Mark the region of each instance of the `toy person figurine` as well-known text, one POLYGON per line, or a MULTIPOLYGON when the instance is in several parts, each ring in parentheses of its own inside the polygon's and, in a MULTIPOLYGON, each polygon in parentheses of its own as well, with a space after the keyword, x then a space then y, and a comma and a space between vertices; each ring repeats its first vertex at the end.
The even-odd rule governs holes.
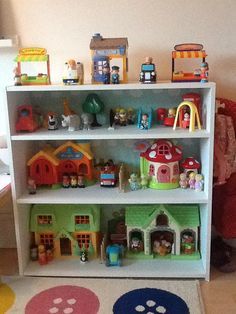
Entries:
POLYGON ((103 84, 110 84, 110 68, 107 64, 105 65, 104 65, 102 70, 103 74, 103 84))
POLYGON ((208 82, 208 75, 209 67, 207 62, 203 62, 200 67, 200 74, 201 80, 200 82, 204 83, 208 82))
POLYGON ((180 175, 180 179, 179 183, 181 188, 186 189, 188 185, 188 181, 187 178, 186 173, 181 173, 180 175))
POLYGON ((35 182, 33 178, 29 177, 28 180, 28 188, 29 194, 36 194, 36 186, 35 182))
POLYGON ((78 178, 77 184, 78 188, 85 188, 84 179, 84 174, 79 174, 77 180, 78 178))
POLYGON ((51 114, 48 116, 48 130, 54 130, 58 129, 58 120, 56 116, 57 115, 51 114))
POLYGON ((191 172, 189 175, 189 181, 188 181, 190 189, 194 189, 195 187, 195 179, 196 173, 195 172, 191 172))
POLYGON ((22 85, 21 80, 21 75, 20 71, 18 67, 15 67, 13 73, 14 71, 14 85, 16 86, 20 86, 22 85))
POLYGON ((111 76, 111 80, 112 84, 118 84, 120 83, 119 78, 119 66, 112 66, 111 76))
POLYGON ((70 177, 70 186, 73 188, 77 188, 77 183, 78 185, 77 179, 77 175, 75 174, 71 174, 70 177))
POLYGON ((82 263, 86 263, 88 260, 88 256, 86 250, 82 250, 84 251, 81 251, 80 256, 80 262, 82 263))
POLYGON ((142 114, 140 126, 140 129, 145 129, 146 131, 149 127, 149 115, 147 113, 143 113, 145 114, 142 114))
POLYGON ((203 190, 203 176, 200 174, 196 174, 195 177, 195 183, 194 185, 195 191, 199 192, 203 190))
POLYGON ((40 265, 44 265, 47 264, 47 257, 45 247, 43 244, 40 244, 38 247, 38 261, 40 265))
POLYGON ((62 179, 62 187, 65 188, 69 188, 70 186, 70 178, 68 174, 66 173, 64 173, 62 179))

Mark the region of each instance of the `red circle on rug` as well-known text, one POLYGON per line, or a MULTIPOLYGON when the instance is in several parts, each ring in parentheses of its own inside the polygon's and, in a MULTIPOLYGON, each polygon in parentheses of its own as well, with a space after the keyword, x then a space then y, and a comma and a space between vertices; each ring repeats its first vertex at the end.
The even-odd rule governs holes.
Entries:
POLYGON ((99 309, 99 301, 97 296, 90 290, 86 288, 77 286, 67 285, 57 286, 43 291, 35 295, 27 304, 25 308, 25 314, 88 314, 97 314, 99 309))

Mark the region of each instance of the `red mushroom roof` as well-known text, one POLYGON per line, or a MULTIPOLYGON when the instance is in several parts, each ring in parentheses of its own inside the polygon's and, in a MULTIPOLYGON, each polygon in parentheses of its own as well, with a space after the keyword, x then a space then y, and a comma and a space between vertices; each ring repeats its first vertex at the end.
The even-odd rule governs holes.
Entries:
POLYGON ((200 163, 193 157, 189 157, 185 159, 181 164, 181 166, 185 169, 199 169, 200 167, 200 163))
POLYGON ((169 140, 158 140, 152 144, 146 151, 140 154, 140 156, 152 162, 167 163, 173 162, 176 161, 180 161, 182 158, 182 150, 180 147, 176 146, 169 140))

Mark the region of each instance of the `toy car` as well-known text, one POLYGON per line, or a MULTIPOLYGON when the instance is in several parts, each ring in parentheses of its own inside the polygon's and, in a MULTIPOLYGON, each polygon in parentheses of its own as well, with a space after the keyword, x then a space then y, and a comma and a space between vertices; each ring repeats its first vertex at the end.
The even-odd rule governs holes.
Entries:
POLYGON ((115 244, 111 244, 113 245, 109 245, 106 249, 106 266, 121 266, 121 258, 123 254, 123 249, 121 245, 115 244))
POLYGON ((152 63, 152 58, 148 57, 146 60, 146 62, 141 65, 140 80, 141 83, 155 83, 156 81, 156 75, 155 64, 152 63))

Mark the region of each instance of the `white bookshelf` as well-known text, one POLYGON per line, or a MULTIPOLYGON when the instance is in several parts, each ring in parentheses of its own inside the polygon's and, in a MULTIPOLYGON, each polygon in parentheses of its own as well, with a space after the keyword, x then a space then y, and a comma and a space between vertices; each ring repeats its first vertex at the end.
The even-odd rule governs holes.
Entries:
MULTIPOLYGON (((212 177, 215 93, 215 84, 158 82, 157 84, 144 85, 137 83, 114 85, 90 85, 70 86, 56 85, 34 86, 11 86, 6 89, 9 130, 8 143, 11 157, 10 168, 12 176, 12 186, 20 275, 47 276, 115 277, 184 278, 202 278, 209 279, 209 272, 212 189, 212 177), (107 267, 98 260, 92 261, 83 266, 78 266, 78 260, 55 260, 51 263, 42 267, 36 262, 31 262, 29 256, 30 237, 29 226, 30 208, 32 204, 98 204, 102 206, 111 204, 116 206, 130 204, 199 204, 201 225, 200 232, 200 244, 201 260, 195 260, 129 260, 124 259, 124 266, 119 268, 113 267, 107 267), (26 182, 27 172, 26 162, 46 143, 62 143, 68 140, 76 141, 83 140, 88 140, 96 144, 97 140, 104 145, 110 141, 118 145, 129 141, 159 139, 157 138, 170 139, 181 143, 185 146, 184 157, 191 156, 191 152, 198 153, 204 176, 204 191, 200 192, 180 189, 166 190, 155 190, 151 189, 122 193, 117 188, 111 189, 103 189, 97 184, 81 189, 38 189, 35 195, 28 195, 26 182), (17 107, 25 103, 39 106, 43 110, 63 112, 62 97, 67 97, 75 110, 80 114, 83 101, 87 95, 92 92, 97 93, 103 100, 106 107, 104 115, 108 116, 109 109, 117 104, 138 109, 144 105, 144 100, 152 108, 177 106, 181 101, 181 95, 190 92, 195 92, 201 94, 203 117, 203 128, 194 132, 181 129, 175 131, 171 128, 157 125, 154 118, 152 128, 146 131, 138 129, 136 125, 124 127, 118 127, 114 130, 108 130, 108 121, 100 128, 93 129, 89 131, 82 130, 71 132, 61 128, 53 132, 45 129, 40 129, 32 133, 15 133, 15 127, 17 107), (186 147, 190 151, 186 153, 186 147)), ((123 162, 127 162, 124 146, 123 162)), ((104 159, 108 158, 104 154, 104 159)))

